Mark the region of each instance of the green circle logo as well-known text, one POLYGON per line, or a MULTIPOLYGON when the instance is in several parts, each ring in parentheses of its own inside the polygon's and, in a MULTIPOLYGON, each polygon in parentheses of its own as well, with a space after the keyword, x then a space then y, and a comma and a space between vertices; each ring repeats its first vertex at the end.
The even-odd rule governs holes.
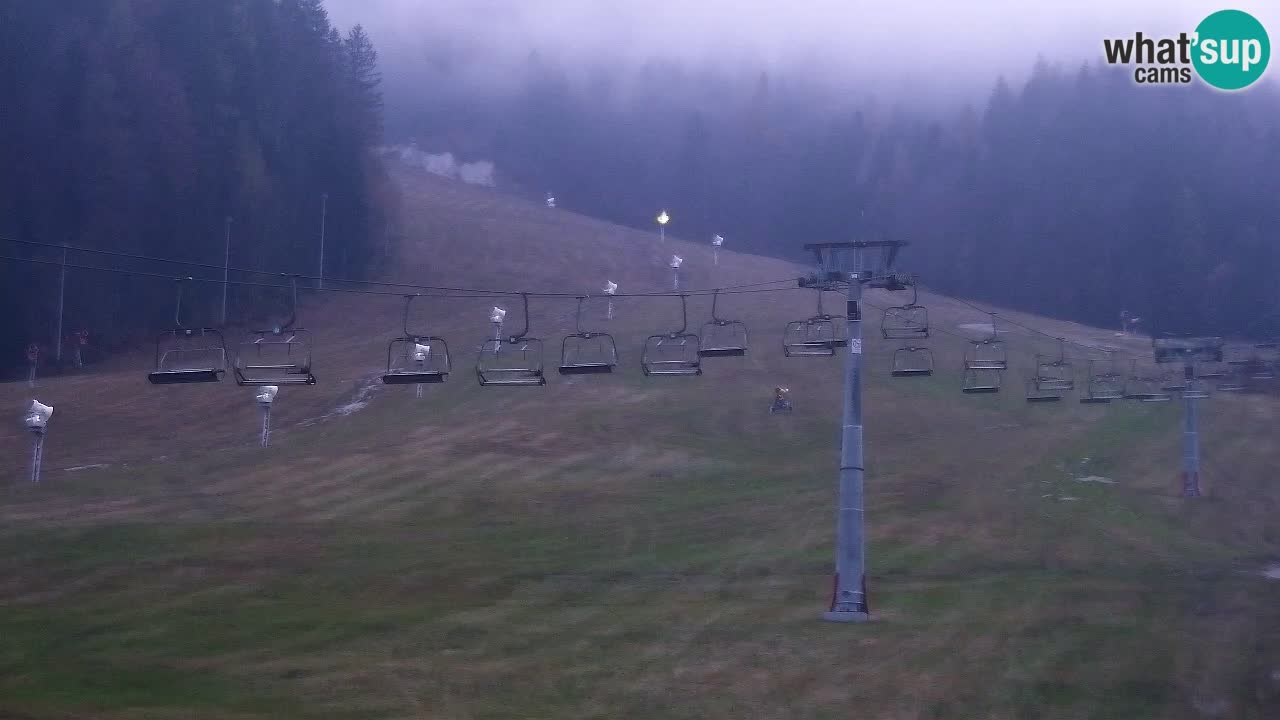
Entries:
POLYGON ((1270 56, 1269 39, 1266 30, 1258 20, 1248 13, 1238 10, 1222 10, 1209 15, 1197 27, 1193 63, 1200 77, 1211 86, 1224 90, 1238 90, 1253 84, 1265 72, 1270 56))

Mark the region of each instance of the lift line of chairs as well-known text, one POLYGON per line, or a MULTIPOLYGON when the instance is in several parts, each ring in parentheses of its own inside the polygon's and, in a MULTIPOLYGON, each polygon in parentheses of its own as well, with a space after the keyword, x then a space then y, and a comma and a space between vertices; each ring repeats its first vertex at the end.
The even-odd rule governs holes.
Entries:
MULTIPOLYGON (((309 331, 296 326, 297 282, 294 276, 291 280, 290 315, 286 321, 270 329, 253 330, 238 344, 232 368, 237 384, 247 386, 312 385, 317 381, 311 371, 312 345, 309 331)), ((177 285, 173 328, 161 333, 156 339, 154 369, 147 375, 150 382, 158 385, 220 382, 227 369, 227 355, 225 337, 220 329, 210 327, 188 328, 182 322, 183 280, 179 279, 177 285)))
MULTIPOLYGON (((1277 343, 1265 342, 1253 346, 1241 359, 1196 364, 1189 374, 1182 368, 1172 372, 1140 368, 1137 360, 1132 360, 1128 374, 1122 371, 1113 356, 1105 360, 1089 359, 1083 393, 1078 402, 1084 404, 1106 404, 1116 400, 1131 400, 1150 403, 1170 402, 1175 395, 1201 399, 1210 397, 1209 381, 1217 381, 1214 389, 1220 392, 1237 393, 1246 390, 1245 380, 1271 380, 1275 378, 1275 358, 1266 358, 1263 353, 1275 354, 1277 343)), ((1009 368, 1007 348, 999 333, 993 312, 990 337, 971 341, 964 358, 963 392, 967 394, 991 394, 1001 392, 1004 374, 1009 368)), ((1066 339, 1058 338, 1058 351, 1055 355, 1036 354, 1034 373, 1025 380, 1025 398, 1028 403, 1048 403, 1060 401, 1076 387, 1074 364, 1065 351, 1066 339)), ((909 352, 912 348, 902 348, 897 353, 909 352)))
MULTIPOLYGON (((1276 342, 1263 342, 1216 363, 1198 364, 1190 375, 1141 369, 1135 359, 1125 374, 1113 358, 1089 361, 1081 404, 1103 404, 1122 399, 1156 403, 1170 401, 1176 393, 1188 397, 1208 397, 1208 381, 1214 380, 1219 392, 1242 392, 1246 379, 1272 380, 1275 374, 1276 342)), ((688 329, 687 295, 680 294, 681 322, 677 329, 647 336, 640 356, 644 376, 701 376, 703 358, 746 356, 749 343, 745 322, 720 317, 718 289, 713 294, 711 317, 696 334, 688 329)), ((297 277, 290 278, 290 314, 286 321, 270 329, 252 330, 237 346, 232 368, 237 384, 244 386, 313 385, 317 380, 311 371, 312 343, 309 331, 297 326, 297 277)), ((228 356, 223 331, 213 327, 186 327, 182 317, 184 283, 178 279, 173 327, 156 337, 154 369, 147 376, 156 385, 220 382, 227 370, 228 356)), ((543 340, 529 335, 529 294, 522 294, 523 326, 517 334, 502 335, 504 309, 493 309, 494 336, 480 347, 474 368, 481 386, 545 386, 543 340)), ((411 307, 418 294, 405 296, 401 335, 389 340, 383 383, 392 385, 444 383, 452 369, 449 347, 443 337, 411 330, 411 307)), ((930 337, 928 309, 919 302, 913 278, 911 302, 883 309, 880 327, 882 339, 900 341, 892 353, 891 377, 932 377, 935 368, 932 350, 922 343, 930 337)), ((562 339, 558 372, 565 376, 609 374, 618 366, 618 345, 610 333, 583 327, 584 305, 591 297, 578 296, 574 331, 562 339)), ((830 357, 849 345, 847 317, 825 312, 822 287, 817 287, 815 315, 787 323, 783 335, 783 350, 786 357, 830 357)), ((966 394, 999 394, 1009 365, 1008 351, 992 312, 990 336, 971 341, 964 354, 962 391, 966 394)), ((1036 354, 1034 374, 1026 380, 1026 400, 1030 403, 1057 402, 1076 387, 1073 362, 1065 353, 1065 339, 1060 339, 1056 355, 1036 354)))

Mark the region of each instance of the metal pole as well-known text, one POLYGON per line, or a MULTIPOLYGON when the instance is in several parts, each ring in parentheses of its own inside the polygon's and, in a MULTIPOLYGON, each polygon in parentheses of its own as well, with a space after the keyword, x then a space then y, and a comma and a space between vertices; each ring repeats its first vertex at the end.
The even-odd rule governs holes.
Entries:
POLYGON ((665 225, 660 224, 660 243, 665 245, 665 225))
POLYGON ((58 315, 55 339, 55 360, 57 364, 61 364, 62 357, 64 308, 67 264, 67 248, 64 246, 62 251, 60 275, 60 284, 58 308, 58 315))
POLYGON ((39 483, 40 479, 42 466, 43 446, 44 437, 43 433, 36 433, 34 436, 33 451, 31 467, 31 483, 39 483))
POLYGON ((673 290, 679 291, 679 267, 673 267, 673 290))
POLYGON ((325 231, 327 212, 327 193, 322 193, 322 212, 320 234, 319 273, 319 277, 318 284, 321 290, 324 286, 324 276, 325 266, 324 262, 325 246, 325 231))
MULTIPOLYGON (((1201 497, 1199 480, 1200 463, 1199 458, 1198 415, 1198 400, 1192 392, 1184 392, 1184 463, 1182 497, 1201 497)), ((1193 378, 1193 367, 1188 363, 1185 368, 1185 377, 1190 389, 1193 378)))
POLYGON ((860 311, 861 273, 858 267, 858 274, 849 281, 847 292, 847 318, 849 350, 845 365, 845 388, 839 485, 839 508, 837 522, 836 572, 831 606, 823 619, 839 622, 856 622, 869 620, 865 578, 863 431, 861 392, 862 333, 860 311))
POLYGON ((262 420, 261 447, 265 448, 269 446, 270 438, 270 428, 271 404, 262 404, 262 420))
POLYGON ((36 383, 37 367, 37 361, 33 359, 30 363, 28 382, 29 387, 34 388, 36 383))
POLYGON ((220 315, 221 321, 220 325, 225 326, 227 322, 227 308, 229 277, 230 241, 230 237, 232 221, 232 217, 229 215, 225 217, 224 242, 224 272, 220 315))

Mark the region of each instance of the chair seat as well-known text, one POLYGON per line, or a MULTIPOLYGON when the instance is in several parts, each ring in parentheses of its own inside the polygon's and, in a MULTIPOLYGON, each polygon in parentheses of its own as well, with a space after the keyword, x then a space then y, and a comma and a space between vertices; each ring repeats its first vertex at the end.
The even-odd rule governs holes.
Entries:
POLYGON ((154 385, 220 382, 224 370, 208 368, 208 369, 158 370, 148 373, 148 380, 154 385))
POLYGON ((971 386, 963 389, 963 392, 967 394, 991 394, 998 393, 1000 389, 998 386, 971 386))
POLYGON ((746 355, 746 348, 740 347, 711 347, 700 349, 698 353, 699 357, 741 357, 746 355))
POLYGON ((613 372, 614 364, 601 362, 602 363, 578 363, 562 365, 559 368, 559 373, 563 375, 575 375, 608 374, 613 372))
POLYGON ((546 380, 541 371, 526 369, 519 370, 501 369, 489 369, 482 371, 477 371, 477 378, 481 386, 541 386, 546 384, 546 380))
POLYGON ((827 357, 835 355, 835 344, 831 340, 827 342, 805 342, 784 344, 784 355, 790 357, 796 356, 803 357, 827 357))
POLYGON ((444 382, 447 376, 447 373, 436 371, 429 372, 395 372, 387 373, 382 376, 383 383, 389 385, 422 384, 435 384, 444 382))
POLYGON ((1113 398, 1106 397, 1085 397, 1078 400, 1082 404, 1109 404, 1113 398))
POLYGON ((652 365, 644 368, 643 371, 646 376, 695 376, 703 374, 701 368, 697 366, 673 367, 668 366, 660 367, 652 367, 652 365))
POLYGON ((309 376, 290 376, 275 378, 237 378, 237 383, 242 386, 251 387, 257 387, 279 385, 312 385, 316 384, 316 377, 307 375, 309 376))
POLYGON ((915 377, 932 376, 933 372, 932 369, 895 369, 890 372, 893 377, 915 377))
POLYGON ((279 385, 315 385, 318 379, 309 372, 302 374, 290 372, 285 374, 261 377, 253 375, 247 375, 238 367, 235 371, 237 385, 241 386, 256 387, 279 385))

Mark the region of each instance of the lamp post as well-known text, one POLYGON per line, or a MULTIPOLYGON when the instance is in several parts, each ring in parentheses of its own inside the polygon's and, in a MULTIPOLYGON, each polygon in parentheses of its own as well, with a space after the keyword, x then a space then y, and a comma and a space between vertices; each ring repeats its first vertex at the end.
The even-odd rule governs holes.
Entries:
POLYGON ((717 234, 712 237, 711 242, 713 249, 713 264, 718 267, 718 251, 723 246, 725 238, 717 234))
POLYGON ((227 322, 227 308, 229 277, 230 241, 231 234, 232 216, 227 215, 224 220, 224 272, 221 303, 220 322, 221 326, 225 327, 227 322))
POLYGON ((665 244, 665 226, 670 221, 670 217, 666 211, 662 210, 655 220, 659 224, 660 232, 660 243, 665 244))
POLYGON ((673 278, 673 290, 679 291, 680 280, 679 275, 680 268, 684 259, 677 255, 673 255, 669 262, 669 266, 672 270, 673 278))
POLYGON ((36 381, 38 362, 40 351, 39 345, 33 342, 27 346, 26 355, 29 365, 28 386, 34 388, 36 381))
POLYGON ((58 306, 57 315, 57 324, 55 334, 55 362, 60 368, 62 360, 65 297, 67 266, 67 246, 62 247, 61 259, 58 306))
POLYGON ((322 194, 322 207, 320 231, 319 274, 318 285, 321 290, 324 286, 324 280, 325 264, 324 260, 325 250, 325 234, 327 214, 327 200, 328 196, 327 192, 322 194))

